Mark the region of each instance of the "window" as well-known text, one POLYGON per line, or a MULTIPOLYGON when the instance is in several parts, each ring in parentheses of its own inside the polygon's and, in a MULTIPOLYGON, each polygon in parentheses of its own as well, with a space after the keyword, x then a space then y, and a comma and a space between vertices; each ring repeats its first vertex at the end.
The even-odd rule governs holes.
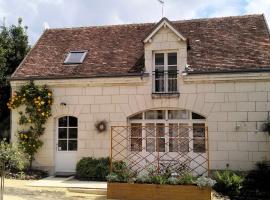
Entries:
POLYGON ((76 151, 77 149, 78 128, 78 121, 76 117, 69 116, 65 116, 58 119, 58 151, 76 151))
POLYGON ((177 67, 177 53, 175 52, 171 52, 167 53, 155 53, 154 56, 154 66, 155 68, 153 73, 154 87, 154 93, 175 93, 178 91, 177 80, 177 76, 178 72, 177 67))
POLYGON ((87 51, 70 51, 66 58, 64 62, 66 64, 79 64, 83 63, 84 60, 86 55, 87 51))
POLYGON ((163 153, 164 152, 174 152, 191 153, 189 152, 198 153, 204 153, 206 148, 205 147, 205 117, 187 110, 147 110, 147 111, 135 114, 128 119, 131 125, 131 135, 130 139, 131 145, 131 151, 142 152, 142 151, 150 153, 157 152, 163 153))
POLYGON ((205 124, 193 124, 193 139, 194 137, 193 146, 193 151, 196 152, 205 152, 205 124))
POLYGON ((142 124, 140 123, 132 123, 131 126, 131 151, 142 151, 142 124))

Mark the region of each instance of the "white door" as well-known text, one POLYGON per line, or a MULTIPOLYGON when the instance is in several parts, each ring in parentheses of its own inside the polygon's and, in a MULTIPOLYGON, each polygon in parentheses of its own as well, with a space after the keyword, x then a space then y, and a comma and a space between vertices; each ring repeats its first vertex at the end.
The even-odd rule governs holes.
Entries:
POLYGON ((56 142, 55 163, 55 172, 75 172, 76 164, 78 136, 78 121, 76 117, 69 116, 66 116, 59 118, 57 124, 56 142))

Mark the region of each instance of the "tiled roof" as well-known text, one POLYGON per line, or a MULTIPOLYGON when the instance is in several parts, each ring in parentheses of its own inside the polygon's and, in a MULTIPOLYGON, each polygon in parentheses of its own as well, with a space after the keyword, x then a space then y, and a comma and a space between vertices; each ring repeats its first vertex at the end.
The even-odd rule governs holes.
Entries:
MULTIPOLYGON (((75 28, 49 29, 45 31, 37 43, 13 75, 12 79, 45 78, 61 78, 103 76, 133 75, 141 72, 143 63, 144 45, 142 41, 151 31, 155 26, 154 22, 153 23, 137 24, 102 26, 98 26, 75 28), (63 64, 68 52, 74 50, 89 50, 83 64, 75 65, 67 65, 63 64)), ((270 37, 266 22, 263 15, 248 15, 244 16, 190 20, 174 21, 171 24, 188 40, 188 64, 193 71, 198 73, 221 72, 244 71, 251 70, 270 70, 270 37)))

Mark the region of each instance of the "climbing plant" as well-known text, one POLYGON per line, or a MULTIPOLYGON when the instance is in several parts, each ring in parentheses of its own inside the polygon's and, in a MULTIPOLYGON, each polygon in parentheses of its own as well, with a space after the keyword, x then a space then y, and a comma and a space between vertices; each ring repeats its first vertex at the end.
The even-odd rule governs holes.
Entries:
POLYGON ((30 168, 32 167, 32 163, 34 159, 35 154, 42 145, 44 143, 40 140, 40 136, 44 134, 45 128, 45 124, 48 119, 51 115, 51 106, 53 102, 52 92, 48 88, 46 85, 35 85, 33 81, 32 81, 22 86, 18 91, 16 91, 10 99, 7 105, 10 109, 15 109, 21 107, 19 114, 19 125, 21 126, 21 130, 18 130, 17 134, 19 147, 21 147, 28 156, 29 160, 30 168))

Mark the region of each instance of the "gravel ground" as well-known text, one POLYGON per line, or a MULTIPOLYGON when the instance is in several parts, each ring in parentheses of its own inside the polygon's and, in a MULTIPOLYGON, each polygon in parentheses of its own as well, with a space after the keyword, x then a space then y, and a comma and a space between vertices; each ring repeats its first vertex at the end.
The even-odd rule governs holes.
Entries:
POLYGON ((97 197, 89 194, 68 192, 66 189, 50 188, 29 187, 24 185, 28 182, 27 181, 17 180, 12 180, 6 179, 5 182, 5 191, 4 200, 93 200, 102 199, 106 199, 102 197, 97 197))

